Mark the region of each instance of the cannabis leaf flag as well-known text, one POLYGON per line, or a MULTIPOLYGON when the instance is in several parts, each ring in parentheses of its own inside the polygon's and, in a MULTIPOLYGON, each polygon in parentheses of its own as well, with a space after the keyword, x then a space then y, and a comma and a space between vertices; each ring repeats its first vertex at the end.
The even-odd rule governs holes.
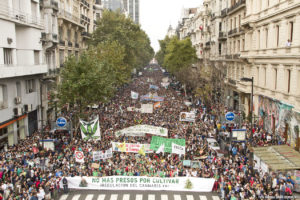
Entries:
POLYGON ((92 139, 93 140, 99 140, 101 139, 100 130, 99 122, 99 118, 97 115, 97 118, 91 121, 87 122, 80 119, 80 127, 81 131, 82 139, 87 141, 88 140, 92 139))

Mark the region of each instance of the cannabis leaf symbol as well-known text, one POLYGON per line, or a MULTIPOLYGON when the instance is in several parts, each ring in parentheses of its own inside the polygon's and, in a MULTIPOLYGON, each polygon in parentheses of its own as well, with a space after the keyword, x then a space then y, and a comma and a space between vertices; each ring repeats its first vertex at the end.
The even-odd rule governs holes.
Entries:
POLYGON ((95 123, 91 122, 82 122, 80 127, 82 132, 87 136, 83 139, 85 140, 88 140, 93 138, 93 136, 96 132, 98 128, 98 119, 95 123), (93 123, 94 125, 92 128, 93 123))

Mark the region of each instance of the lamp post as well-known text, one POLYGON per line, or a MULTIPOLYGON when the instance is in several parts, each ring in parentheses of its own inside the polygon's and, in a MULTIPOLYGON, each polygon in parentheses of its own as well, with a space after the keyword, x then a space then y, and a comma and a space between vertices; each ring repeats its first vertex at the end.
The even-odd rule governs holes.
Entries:
POLYGON ((253 140, 253 131, 252 133, 253 127, 253 88, 254 80, 253 76, 252 78, 248 78, 244 77, 239 80, 246 82, 251 82, 251 108, 250 112, 251 122, 251 135, 250 133, 251 143, 253 140))

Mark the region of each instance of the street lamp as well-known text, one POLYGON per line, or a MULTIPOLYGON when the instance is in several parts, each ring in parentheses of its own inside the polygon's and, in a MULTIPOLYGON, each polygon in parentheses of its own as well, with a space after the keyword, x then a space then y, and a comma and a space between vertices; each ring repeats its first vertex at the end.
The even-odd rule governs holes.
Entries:
POLYGON ((251 116, 250 114, 251 120, 251 135, 250 133, 251 143, 253 140, 253 131, 252 133, 253 127, 253 88, 254 80, 253 76, 252 78, 248 78, 244 77, 239 80, 246 82, 251 82, 251 111, 250 109, 251 116))

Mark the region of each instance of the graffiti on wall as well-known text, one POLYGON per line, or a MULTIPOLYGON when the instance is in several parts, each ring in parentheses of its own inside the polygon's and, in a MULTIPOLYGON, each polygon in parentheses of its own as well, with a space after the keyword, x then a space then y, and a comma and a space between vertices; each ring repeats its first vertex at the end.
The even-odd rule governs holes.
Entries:
POLYGON ((280 137, 280 139, 285 140, 285 132, 287 132, 287 143, 294 147, 296 144, 297 136, 299 133, 300 113, 292 111, 292 106, 283 103, 277 100, 273 99, 263 96, 259 96, 259 125, 264 128, 268 132, 280 137))

